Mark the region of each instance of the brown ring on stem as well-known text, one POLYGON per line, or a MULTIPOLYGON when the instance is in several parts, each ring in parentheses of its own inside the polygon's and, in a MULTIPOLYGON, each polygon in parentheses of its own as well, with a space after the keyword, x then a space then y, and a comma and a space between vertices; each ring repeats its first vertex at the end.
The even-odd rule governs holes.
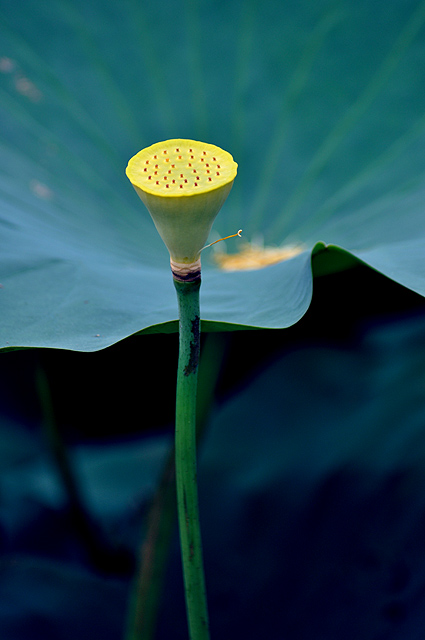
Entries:
POLYGON ((181 282, 193 282, 201 279, 201 262, 200 258, 192 263, 181 263, 177 262, 170 258, 170 263, 171 269, 174 279, 181 282))

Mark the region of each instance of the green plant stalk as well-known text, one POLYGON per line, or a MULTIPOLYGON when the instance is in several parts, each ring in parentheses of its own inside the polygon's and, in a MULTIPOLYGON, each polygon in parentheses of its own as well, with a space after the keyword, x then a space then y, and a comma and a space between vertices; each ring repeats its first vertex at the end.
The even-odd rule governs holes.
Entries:
MULTIPOLYGON (((164 576, 176 517, 175 448, 173 445, 165 464, 161 479, 152 501, 147 518, 146 532, 140 549, 139 560, 139 568, 134 578, 128 613, 125 640, 154 640, 164 576)), ((218 332, 207 334, 200 357, 197 390, 197 418, 196 423, 197 447, 207 424, 214 402, 214 396, 225 354, 228 336, 218 332)))
POLYGON ((46 372, 40 363, 36 372, 36 384, 42 411, 42 426, 49 449, 68 501, 70 510, 73 516, 74 523, 85 544, 91 559, 97 566, 104 559, 102 553, 106 544, 101 538, 101 533, 86 507, 74 468, 66 445, 56 421, 50 387, 46 372))
POLYGON ((168 459, 147 518, 147 530, 141 548, 139 569, 134 578, 129 607, 125 640, 151 640, 155 637, 156 625, 164 577, 172 535, 175 529, 176 503, 174 447, 172 447, 172 451, 168 459))
POLYGON ((186 603, 190 640, 209 640, 209 630, 199 517, 196 464, 196 403, 198 368, 200 347, 200 328, 199 291, 201 282, 200 278, 191 282, 181 282, 174 278, 179 308, 179 353, 176 394, 176 424, 175 441, 176 479, 178 514, 186 603))

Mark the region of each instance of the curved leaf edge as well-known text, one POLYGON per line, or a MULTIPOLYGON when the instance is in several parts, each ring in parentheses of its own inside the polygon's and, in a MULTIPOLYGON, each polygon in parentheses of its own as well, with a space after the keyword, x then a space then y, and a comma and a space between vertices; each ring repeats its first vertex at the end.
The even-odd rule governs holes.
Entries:
MULTIPOLYGON (((347 250, 339 246, 318 241, 311 250, 311 271, 313 283, 316 278, 322 278, 334 274, 363 266, 377 272, 382 273, 347 250)), ((240 324, 202 319, 202 333, 265 330, 278 330, 289 327, 280 327, 261 325, 240 324)), ((155 324, 127 336, 109 345, 96 349, 96 351, 105 349, 131 337, 139 336, 178 333, 178 319, 155 324)), ((61 347, 25 346, 14 345, 0 349, 2 353, 34 349, 54 349, 70 351, 82 351, 78 349, 62 349, 61 347)), ((297 321, 290 325, 296 324, 306 313, 310 305, 308 305, 297 321)))

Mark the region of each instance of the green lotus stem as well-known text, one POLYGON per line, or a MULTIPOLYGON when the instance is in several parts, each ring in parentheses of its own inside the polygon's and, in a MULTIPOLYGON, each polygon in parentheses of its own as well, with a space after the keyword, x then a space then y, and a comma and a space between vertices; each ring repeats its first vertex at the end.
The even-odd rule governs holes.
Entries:
POLYGON ((176 479, 179 527, 189 633, 191 640, 209 640, 209 630, 199 517, 196 464, 196 401, 198 368, 200 345, 200 323, 199 300, 200 278, 190 282, 180 282, 174 278, 179 308, 179 354, 176 396, 176 430, 175 435, 176 479))
POLYGON ((52 460, 55 464, 57 473, 66 495, 73 522, 79 535, 84 543, 90 559, 97 567, 104 569, 114 562, 115 549, 110 548, 103 536, 100 528, 92 517, 86 506, 80 486, 66 445, 57 423, 53 406, 52 395, 47 373, 40 363, 36 372, 36 387, 38 392, 42 414, 42 427, 52 460))
POLYGON ((191 640, 208 640, 209 634, 199 520, 196 469, 196 402, 200 331, 199 296, 201 265, 201 253, 207 241, 214 220, 230 192, 237 173, 237 165, 230 154, 214 145, 188 139, 171 139, 150 146, 142 150, 130 159, 126 169, 126 174, 151 216, 154 223, 170 254, 170 264, 178 299, 180 344, 177 382, 175 451, 177 500, 187 613, 191 640))
MULTIPOLYGON (((146 533, 141 546, 139 568, 134 578, 128 613, 125 640, 154 640, 165 570, 176 516, 175 448, 173 445, 166 462, 147 517, 146 533)), ((197 390, 197 447, 205 429, 214 403, 215 393, 225 353, 227 341, 223 333, 207 333, 200 359, 197 390)))
POLYGON ((151 506, 148 516, 146 535, 141 548, 139 569, 134 578, 129 605, 125 640, 151 640, 155 637, 156 625, 164 577, 172 535, 174 530, 176 511, 176 502, 174 448, 172 448, 151 506))

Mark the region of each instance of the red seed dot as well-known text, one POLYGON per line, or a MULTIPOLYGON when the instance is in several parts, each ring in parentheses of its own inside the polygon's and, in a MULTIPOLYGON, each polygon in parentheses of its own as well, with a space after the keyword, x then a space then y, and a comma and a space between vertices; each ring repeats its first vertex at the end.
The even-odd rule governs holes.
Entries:
POLYGON ((168 187, 169 189, 169 184, 168 183, 165 185, 167 189, 168 187))
POLYGON ((188 167, 191 167, 193 165, 190 163, 188 163, 188 167))
POLYGON ((195 181, 194 186, 197 186, 197 183, 195 181))
POLYGON ((183 181, 186 183, 189 181, 186 179, 183 181))
POLYGON ((212 178, 210 177, 209 176, 208 181, 212 181, 212 178))
POLYGON ((204 160, 204 158, 200 158, 200 161, 203 162, 204 160))
POLYGON ((163 154, 167 154, 167 150, 165 150, 164 149, 163 154))
POLYGON ((175 168, 175 165, 173 164, 170 166, 173 168, 175 168))
POLYGON ((178 159, 180 159, 181 161, 182 157, 181 154, 180 156, 179 154, 178 159))
POLYGON ((178 153, 179 152, 179 148, 178 147, 175 151, 178 153))
POLYGON ((216 172, 216 175, 218 176, 221 174, 218 172, 216 172))
POLYGON ((149 160, 148 161, 147 159, 146 164, 149 164, 149 160))
POLYGON ((193 173, 197 173, 196 169, 193 169, 193 173))
POLYGON ((182 174, 180 174, 180 178, 183 178, 185 176, 182 174))
POLYGON ((207 152, 205 151, 203 151, 203 155, 207 155, 207 152))
POLYGON ((173 172, 170 170, 168 170, 168 174, 171 174, 173 172))
POLYGON ((216 161, 216 157, 213 157, 213 161, 216 161))
POLYGON ((196 180, 200 180, 200 177, 198 176, 197 175, 196 180))
POLYGON ((157 155, 154 155, 154 159, 157 159, 157 155))
POLYGON ((207 170, 206 173, 209 174, 210 172, 210 170, 207 170))
POLYGON ((158 181, 156 181, 156 184, 158 185, 161 183, 158 181))
POLYGON ((151 180, 151 176, 149 174, 148 179, 149 180, 151 180))
POLYGON ((167 176, 164 176, 164 180, 167 180, 167 176))
POLYGON ((219 168, 221 168, 219 164, 217 164, 217 168, 221 169, 219 168))
POLYGON ((189 156, 192 158, 190 159, 194 159, 194 156, 193 155, 189 156))
POLYGON ((181 190, 183 187, 182 183, 180 186, 181 190))
POLYGON ((145 172, 149 171, 148 170, 145 166, 144 171, 145 172))
POLYGON ((193 150, 190 148, 189 151, 191 154, 193 150))
POLYGON ((172 181, 173 184, 176 182, 174 178, 172 181))
POLYGON ((211 166, 207 163, 204 165, 207 167, 211 166))

